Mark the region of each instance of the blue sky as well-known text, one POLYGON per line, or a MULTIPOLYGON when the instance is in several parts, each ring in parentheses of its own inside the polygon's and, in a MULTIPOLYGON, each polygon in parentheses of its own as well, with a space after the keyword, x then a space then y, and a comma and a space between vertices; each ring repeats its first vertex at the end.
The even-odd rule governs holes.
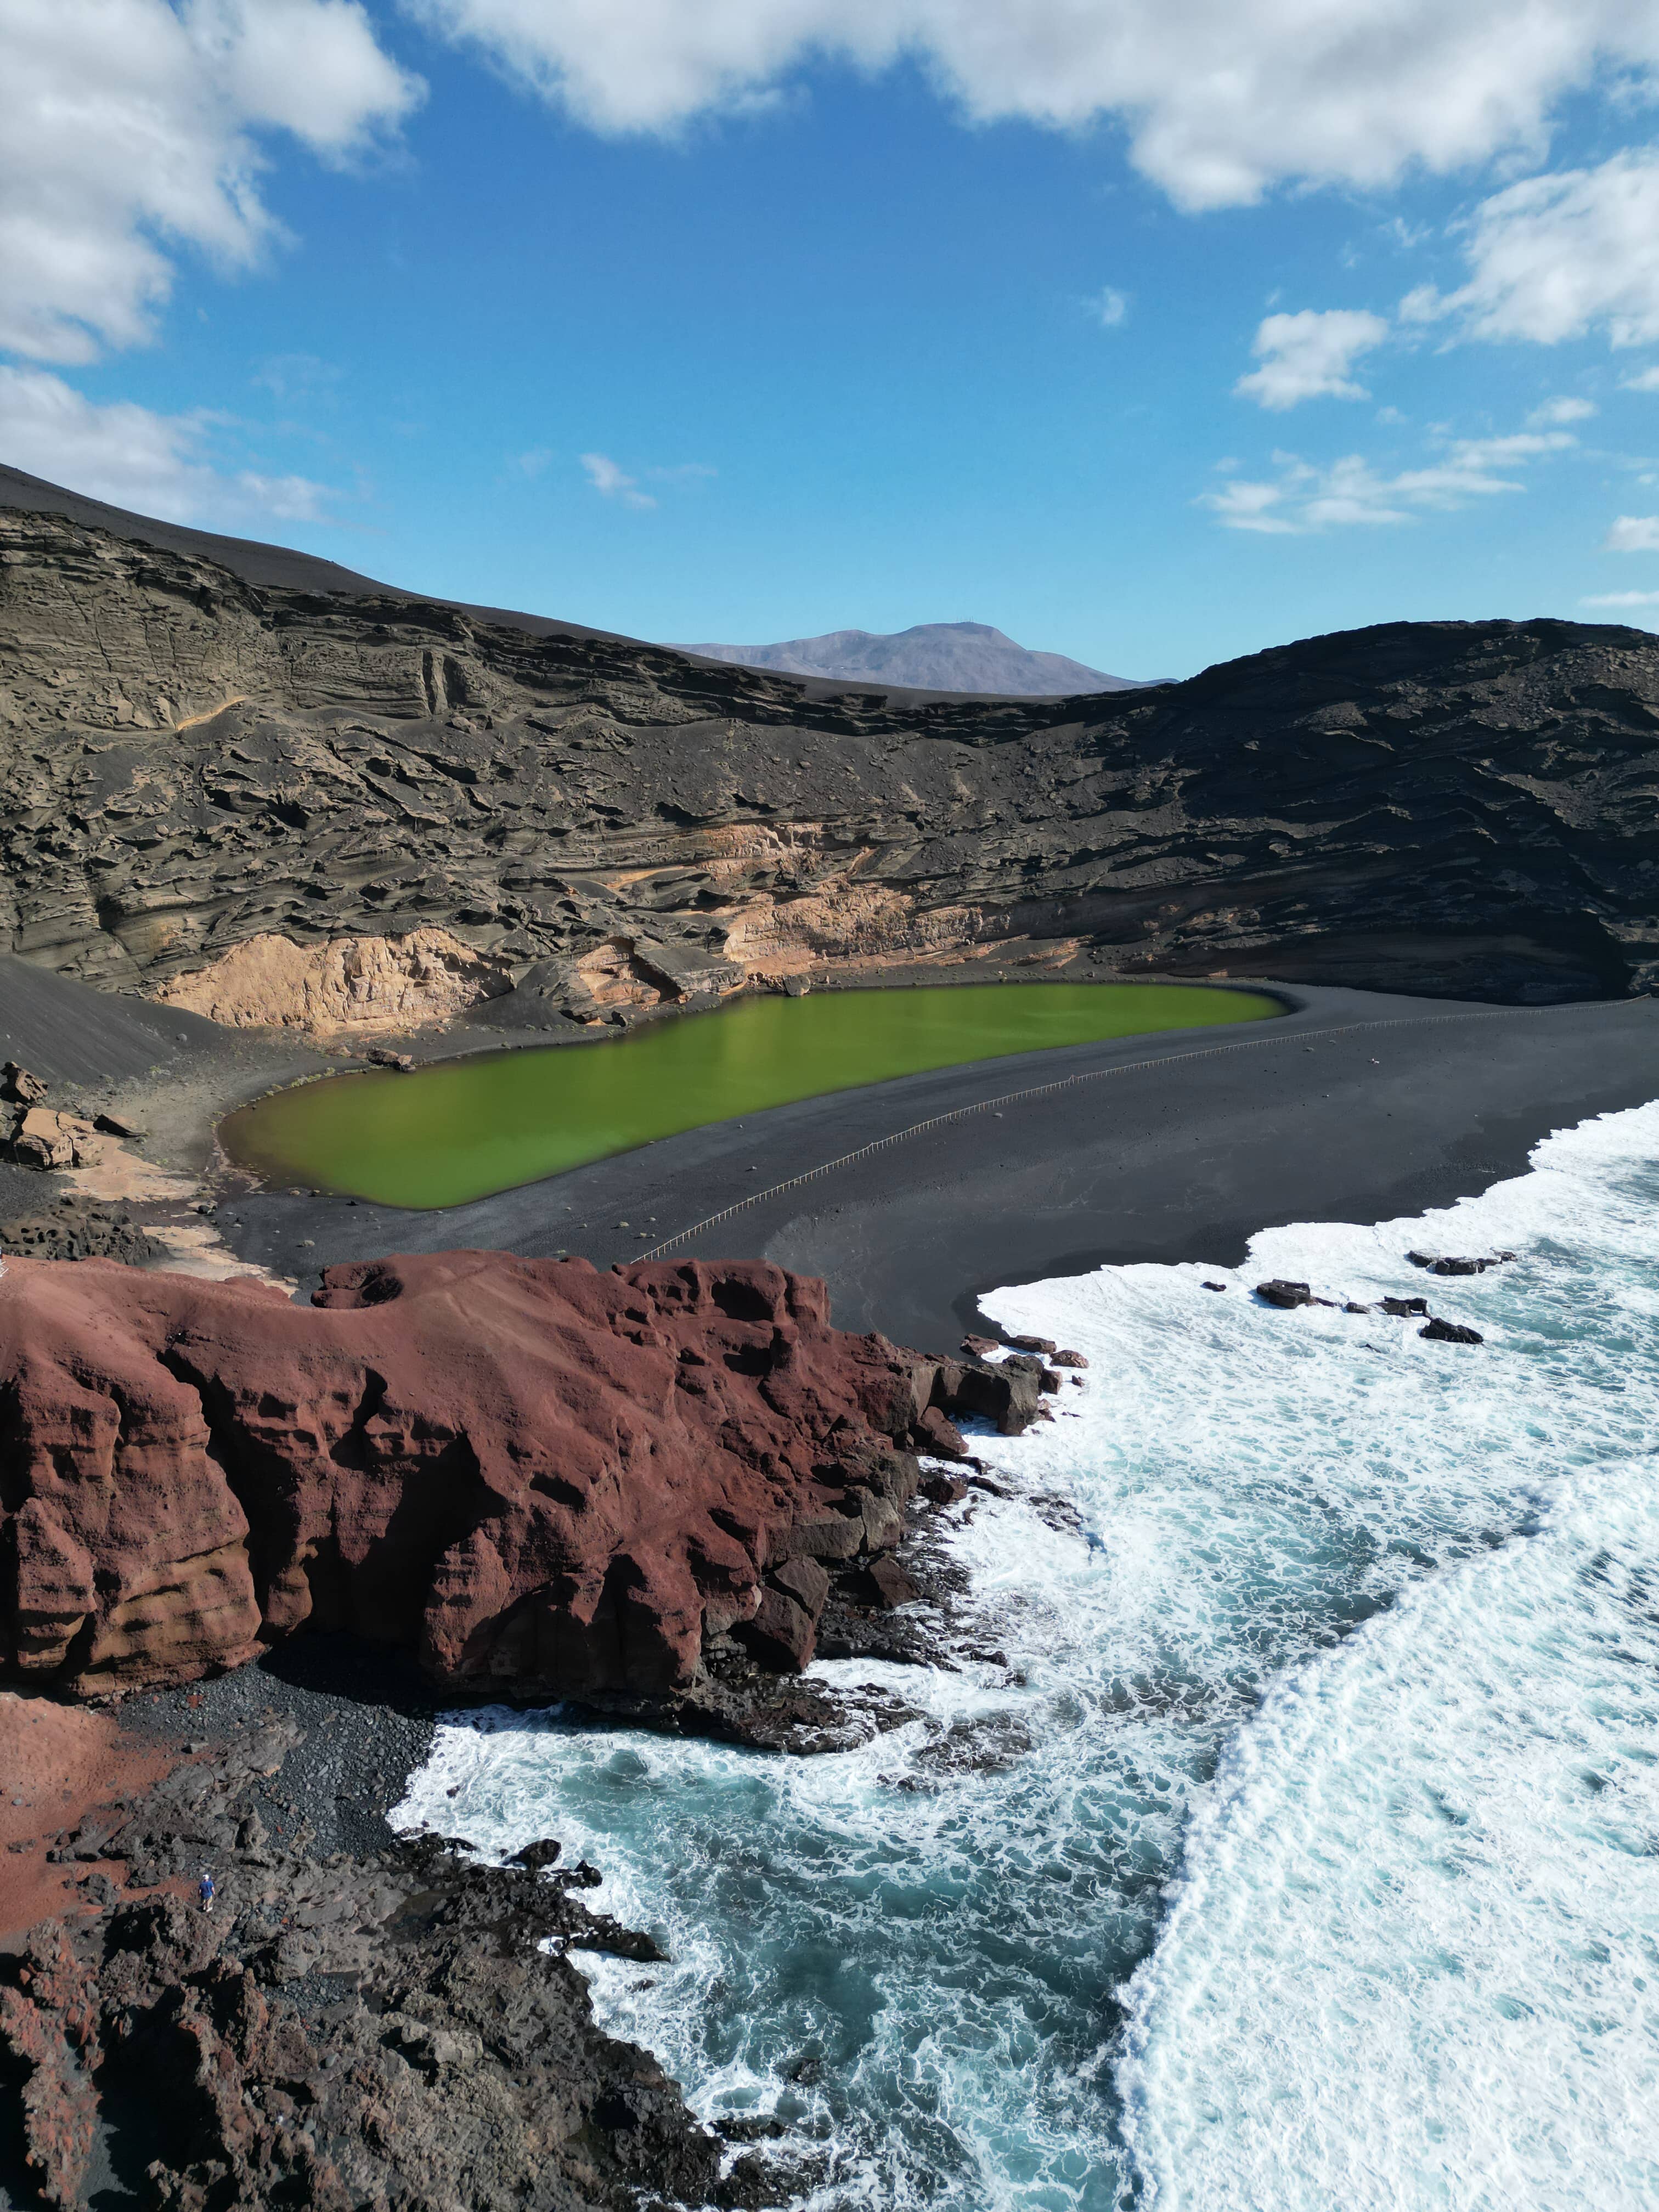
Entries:
POLYGON ((1123 675, 1176 674, 1294 636, 1395 617, 1559 615, 1659 625, 1659 157, 1653 143, 1659 7, 1613 0, 426 0, 400 9, 288 0, 0 0, 0 78, 20 95, 0 137, 0 459, 131 507, 301 545, 403 584, 666 639, 742 641, 969 617, 1123 675))

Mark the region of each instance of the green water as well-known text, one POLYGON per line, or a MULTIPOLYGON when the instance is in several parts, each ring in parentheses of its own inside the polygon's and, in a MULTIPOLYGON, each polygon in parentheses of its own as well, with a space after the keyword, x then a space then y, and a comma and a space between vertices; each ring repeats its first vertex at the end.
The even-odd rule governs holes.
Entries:
POLYGON ((465 1202, 691 1128, 805 1098, 964 1062, 1142 1033, 1259 1019, 1282 1011, 1268 996, 1200 987, 1054 983, 969 985, 746 999, 715 1012, 659 1023, 615 1041, 477 1055, 405 1075, 374 1070, 280 1091, 227 1118, 219 1133, 228 1156, 271 1183, 321 1188, 403 1207, 430 1208, 465 1202))

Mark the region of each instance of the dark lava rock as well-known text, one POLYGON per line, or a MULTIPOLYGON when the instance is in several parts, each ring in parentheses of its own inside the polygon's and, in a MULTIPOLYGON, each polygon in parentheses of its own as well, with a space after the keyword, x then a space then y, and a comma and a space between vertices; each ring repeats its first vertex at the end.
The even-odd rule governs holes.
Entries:
POLYGON ((1283 1310, 1291 1310, 1314 1303, 1310 1284, 1273 1279, 1256 1285, 1256 1295, 1269 1305, 1283 1310))
POLYGON ((1085 1356, 1073 1349, 1061 1348, 1055 1351, 1052 1356, 1053 1364, 1055 1367, 1075 1370, 1086 1370, 1091 1363, 1085 1356))
POLYGON ((534 1841, 512 1855, 509 1863, 536 1872, 542 1871, 556 1864, 562 1854, 562 1845, 557 1839, 548 1838, 534 1841))
POLYGON ((962 1339, 961 1351, 975 1358, 988 1358, 998 1353, 1003 1348, 997 1340, 971 1332, 962 1339))
POLYGON ((854 1604, 888 1611, 915 1601, 921 1595, 918 1586, 902 1564, 887 1554, 869 1559, 841 1577, 839 1588, 854 1604))
POLYGON ((930 1470, 924 1472, 920 1487, 921 1494, 936 1507, 946 1507, 958 1503, 967 1496, 969 1486, 967 1480, 930 1470))
POLYGON ((1440 1256, 1413 1251, 1406 1255, 1412 1264, 1440 1277, 1465 1277, 1480 1274, 1493 1267, 1513 1261, 1517 1255, 1507 1251, 1486 1256, 1440 1256))
POLYGON ((135 1267, 154 1266, 167 1257, 166 1248, 155 1241, 124 1208, 67 1194, 52 1205, 0 1225, 0 1250, 40 1260, 66 1261, 111 1258, 135 1267))
POLYGON ((1224 1293, 1228 1285, 1219 1282, 1206 1281, 1200 1285, 1206 1291, 1224 1293))
MULTIPOLYGON (((347 577, 332 591, 254 583, 214 560, 248 556, 170 528, 151 543, 15 507, 0 510, 0 629, 7 639, 5 765, 0 795, 13 939, 48 967, 154 994, 262 935, 301 946, 445 929, 455 942, 432 957, 471 963, 481 1001, 468 1018, 508 1026, 704 1000, 742 985, 763 929, 791 968, 842 938, 859 952, 1080 938, 1103 975, 1237 973, 1531 1004, 1644 989, 1659 972, 1659 921, 1647 867, 1659 738, 1659 640, 1635 629, 1560 621, 1390 623, 1283 646, 1153 690, 1060 700, 939 699, 818 683, 416 599, 347 577), (1524 870, 1494 869, 1493 852, 1525 852, 1524 870)), ((269 551, 252 573, 286 573, 269 551)))
POLYGON ((1401 1297, 1385 1296, 1380 1302, 1382 1312, 1392 1316, 1402 1318, 1426 1316, 1428 1312, 1427 1300, 1422 1297, 1401 1297))
POLYGON ((1017 1334, 1010 1337, 1009 1343, 1012 1348, 1021 1352, 1051 1356, 1058 1350, 1054 1340, 1031 1334, 1017 1334))
POLYGON ((82 2204, 97 2130, 112 2124, 157 2212, 264 2212, 278 2205, 354 2212, 363 2207, 466 2206, 468 2212, 634 2212, 642 2201, 728 2204, 718 2142, 699 2127, 653 2058, 595 2027, 586 1980, 562 1955, 571 1943, 647 1961, 662 1957, 653 1941, 588 1911, 564 1890, 526 1869, 481 1866, 433 1838, 319 1860, 270 1846, 259 1825, 254 1794, 291 1749, 298 1730, 283 1720, 252 1729, 204 1762, 182 1765, 120 1821, 106 1848, 125 1864, 127 1895, 100 1873, 85 1885, 91 1912, 42 1925, 0 1964, 0 2051, 20 2152, 45 2200, 66 2209, 82 2204), (204 1865, 218 1889, 210 1915, 187 1900, 204 1865))
POLYGON ((735 1624, 730 1632, 763 1665, 778 1672, 802 1673, 815 1655, 817 1622, 812 1613, 783 1591, 770 1586, 762 1591, 757 1609, 749 1620, 735 1624))
POLYGON ((918 1418, 915 1425, 918 1449, 947 1459, 962 1460, 969 1456, 965 1442, 960 1431, 949 1419, 941 1408, 929 1405, 918 1418))
POLYGON ((1038 1375, 1014 1361, 940 1362, 933 1400, 946 1413, 975 1415, 990 1421, 1004 1435, 1017 1435, 1036 1417, 1041 1394, 1038 1375))
POLYGON ((1418 1333, 1420 1338, 1434 1341, 1477 1346, 1484 1343, 1484 1336, 1472 1328, 1451 1322, 1438 1317, 1432 1317, 1418 1333))

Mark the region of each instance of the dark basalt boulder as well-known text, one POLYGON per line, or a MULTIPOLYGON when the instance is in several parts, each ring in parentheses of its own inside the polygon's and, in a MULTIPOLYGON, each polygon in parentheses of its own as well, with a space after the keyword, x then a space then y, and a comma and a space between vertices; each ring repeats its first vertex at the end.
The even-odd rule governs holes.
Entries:
POLYGON ((854 1604, 881 1610, 890 1610, 915 1601, 921 1595, 919 1586, 904 1567, 895 1559, 885 1555, 866 1561, 842 1577, 841 1591, 854 1604))
POLYGON ((1310 1285, 1304 1282, 1273 1279, 1255 1285, 1255 1295, 1268 1305, 1283 1310, 1291 1310, 1314 1303, 1310 1285))
POLYGON ((1486 1340, 1481 1334, 1468 1326, 1454 1323, 1439 1317, 1432 1317, 1418 1333, 1419 1337, 1427 1340, 1454 1344, 1480 1346, 1486 1340))
POLYGON ((946 1459, 963 1460, 969 1456, 963 1437, 939 1407, 929 1405, 917 1419, 915 1431, 918 1449, 946 1459))
POLYGON ((1411 1264, 1440 1277, 1465 1277, 1480 1274, 1492 1268, 1515 1261, 1516 1254, 1507 1251, 1484 1256, 1462 1256, 1437 1255, 1414 1251, 1406 1255, 1411 1264))
POLYGON ((1016 1435, 1036 1416, 1041 1394, 1038 1375, 1012 1361, 971 1360, 939 1362, 933 1402, 947 1413, 971 1414, 989 1420, 1003 1435, 1016 1435))
POLYGON ((1427 1300, 1422 1297, 1405 1297, 1385 1296, 1380 1302, 1382 1312, 1394 1317, 1405 1318, 1426 1316, 1428 1313, 1427 1300))

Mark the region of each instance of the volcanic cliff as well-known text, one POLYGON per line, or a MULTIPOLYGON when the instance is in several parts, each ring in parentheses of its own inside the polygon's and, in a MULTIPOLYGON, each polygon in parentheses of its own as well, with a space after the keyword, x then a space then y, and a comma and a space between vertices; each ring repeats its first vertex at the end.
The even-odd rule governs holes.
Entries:
POLYGON ((0 1670, 83 1694, 184 1680, 241 1664, 304 1626, 412 1651, 434 1684, 557 1695, 674 1695, 695 1685, 711 1647, 735 1640, 764 1667, 793 1672, 806 1663, 835 1576, 879 1576, 868 1562, 897 1544, 921 1473, 913 1447, 962 1454, 948 1411, 971 1408, 1015 1431, 1037 1409, 1042 1367, 934 1361, 830 1327, 823 1284, 761 1263, 646 1264, 600 1275, 587 1263, 458 1251, 334 1268, 308 1308, 249 1279, 216 1283, 105 1261, 9 1261, 0 1278, 0 1543, 11 1564, 0 1599, 0 1670))
POLYGON ((1626 992, 1659 975, 1659 854, 1652 838, 1659 749, 1659 641, 1642 632, 1559 622, 1395 624, 1285 646, 1147 693, 1054 701, 951 700, 814 685, 640 644, 362 589, 317 591, 254 584, 184 546, 143 543, 52 514, 0 509, 0 824, 6 942, 27 959, 238 1023, 404 1026, 471 1008, 544 1027, 663 1001, 705 1002, 757 979, 915 960, 1088 958, 1097 973, 1246 974, 1531 1002, 1626 992))

